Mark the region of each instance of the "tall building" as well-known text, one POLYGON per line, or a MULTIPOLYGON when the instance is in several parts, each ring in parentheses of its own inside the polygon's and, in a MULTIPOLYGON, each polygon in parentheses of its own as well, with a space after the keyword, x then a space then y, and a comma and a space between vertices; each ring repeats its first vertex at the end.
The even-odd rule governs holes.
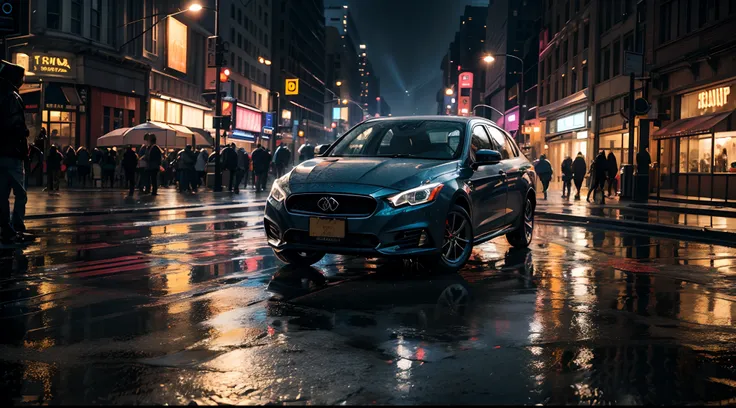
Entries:
MULTIPOLYGON (((542 3, 542 26, 539 39, 538 100, 537 116, 540 132, 533 131, 531 135, 532 150, 534 158, 545 153, 555 169, 560 168, 561 162, 568 156, 574 157, 578 152, 582 152, 588 162, 592 156, 595 132, 593 126, 594 109, 593 86, 597 56, 595 51, 600 43, 596 26, 596 0, 549 0, 542 3)), ((602 2, 623 3, 619 1, 600 0, 602 2)), ((559 173, 554 180, 560 181, 559 173)))
POLYGON ((366 44, 359 44, 359 71, 362 79, 361 86, 361 104, 368 110, 368 115, 375 116, 378 107, 376 98, 380 97, 380 79, 374 70, 368 55, 368 48, 366 44))
POLYGON ((270 103, 271 71, 272 65, 267 65, 267 61, 272 63, 271 48, 273 44, 272 27, 273 14, 269 0, 252 0, 245 2, 238 0, 220 0, 221 16, 220 21, 221 25, 220 30, 223 40, 229 43, 229 52, 226 56, 227 66, 231 70, 230 81, 221 87, 229 96, 235 98, 238 102, 235 108, 236 119, 233 131, 227 140, 252 151, 255 143, 260 142, 268 145, 271 136, 262 132, 263 113, 271 111, 270 103))
POLYGON ((284 142, 293 145, 293 151, 307 139, 314 145, 326 138, 324 111, 325 99, 325 31, 324 4, 322 0, 270 0, 272 4, 273 26, 272 42, 271 89, 280 93, 281 118, 288 118, 281 121, 282 127, 280 132, 284 142), (299 94, 292 96, 285 95, 285 80, 290 78, 299 79, 299 94), (297 137, 297 126, 304 130, 304 138, 297 137))
POLYGON ((327 97, 340 101, 341 103, 325 103, 325 113, 327 121, 336 123, 336 133, 341 134, 364 119, 361 96, 362 83, 359 68, 359 54, 358 49, 360 42, 358 30, 346 5, 326 7, 325 12, 326 34, 326 79, 327 97), (347 101, 347 105, 342 103, 347 101))
POLYGON ((537 70, 539 58, 539 45, 538 36, 541 20, 540 11, 542 0, 494 0, 488 8, 487 27, 484 48, 486 56, 491 55, 494 59, 489 61, 483 60, 486 76, 483 91, 484 103, 495 108, 498 112, 485 108, 479 108, 477 114, 486 114, 513 135, 524 151, 529 145, 528 135, 518 133, 527 118, 535 117, 537 89, 537 70))
MULTIPOLYGON (((459 28, 442 63, 444 89, 439 92, 444 93, 447 88, 452 89, 453 95, 443 94, 442 101, 446 113, 468 116, 473 115, 473 107, 482 101, 482 93, 485 81, 485 69, 482 65, 482 58, 486 36, 486 20, 488 12, 488 7, 466 6, 463 14, 460 18, 459 28), (448 103, 452 98, 456 99, 456 104, 448 103), (447 104, 451 105, 451 109, 446 108, 447 104)), ((440 102, 440 93, 438 93, 438 106, 440 102)))
POLYGON ((206 37, 212 34, 209 28, 214 19, 186 12, 164 19, 162 15, 177 12, 183 4, 177 1, 153 0, 39 0, 32 3, 33 10, 29 15, 30 26, 23 37, 8 38, 9 57, 27 69, 26 83, 22 89, 30 129, 33 138, 43 126, 48 130, 52 144, 95 147, 98 138, 114 129, 133 126, 149 120, 184 126, 176 132, 204 131, 211 126, 211 109, 201 96, 204 83, 206 37))
POLYGON ((725 200, 736 201, 736 122, 733 117, 736 104, 736 52, 733 28, 736 23, 736 2, 723 0, 707 1, 672 1, 648 0, 646 9, 645 58, 652 78, 650 98, 654 106, 650 116, 661 119, 662 127, 653 132, 649 149, 653 162, 659 165, 650 172, 652 188, 661 199, 712 198, 711 202, 721 206, 725 200))

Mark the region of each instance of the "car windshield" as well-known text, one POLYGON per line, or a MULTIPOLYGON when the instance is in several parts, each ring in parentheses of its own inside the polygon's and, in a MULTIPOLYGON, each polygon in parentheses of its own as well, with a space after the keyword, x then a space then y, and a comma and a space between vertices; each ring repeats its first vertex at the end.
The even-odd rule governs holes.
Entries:
POLYGON ((337 157, 399 157, 444 160, 455 159, 459 156, 464 135, 464 124, 460 122, 433 120, 390 120, 369 122, 358 126, 338 142, 328 156, 337 157))

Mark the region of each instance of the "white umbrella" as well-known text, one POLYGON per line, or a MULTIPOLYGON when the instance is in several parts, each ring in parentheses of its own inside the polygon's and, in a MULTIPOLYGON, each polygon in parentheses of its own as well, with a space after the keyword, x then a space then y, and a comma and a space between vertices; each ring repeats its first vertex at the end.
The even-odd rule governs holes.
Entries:
POLYGON ((125 145, 124 140, 124 135, 130 128, 120 128, 112 131, 97 139, 97 146, 106 147, 121 146, 125 145))

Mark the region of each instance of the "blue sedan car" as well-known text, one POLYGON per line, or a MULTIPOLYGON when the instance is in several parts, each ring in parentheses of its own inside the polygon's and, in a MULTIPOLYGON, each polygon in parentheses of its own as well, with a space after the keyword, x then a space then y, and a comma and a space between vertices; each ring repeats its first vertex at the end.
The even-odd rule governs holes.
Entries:
POLYGON ((415 259, 432 269, 446 272, 459 270, 469 259, 473 246, 503 235, 515 248, 526 248, 533 238, 536 176, 532 166, 509 135, 490 121, 478 117, 417 116, 371 119, 360 123, 311 160, 305 161, 274 182, 266 207, 264 224, 269 244, 279 259, 289 264, 308 265, 318 262, 326 253, 415 259))

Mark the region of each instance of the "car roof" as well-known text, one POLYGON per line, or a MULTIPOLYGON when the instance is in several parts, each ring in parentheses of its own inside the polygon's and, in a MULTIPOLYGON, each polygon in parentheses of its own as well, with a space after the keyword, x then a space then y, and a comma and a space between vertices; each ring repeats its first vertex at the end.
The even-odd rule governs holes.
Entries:
POLYGON ((487 122, 495 125, 495 123, 488 119, 476 116, 464 116, 442 115, 420 115, 418 116, 409 116, 387 117, 370 118, 365 121, 366 123, 394 121, 411 120, 427 120, 466 123, 476 120, 487 122))

